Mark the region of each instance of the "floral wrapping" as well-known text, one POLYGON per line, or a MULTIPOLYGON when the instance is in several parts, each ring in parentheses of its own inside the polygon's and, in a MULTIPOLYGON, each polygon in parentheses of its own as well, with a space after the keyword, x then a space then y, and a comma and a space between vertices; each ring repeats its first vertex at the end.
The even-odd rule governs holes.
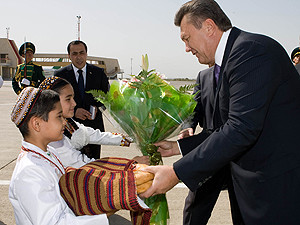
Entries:
MULTIPOLYGON (((111 84, 110 91, 106 94, 100 91, 91 91, 94 97, 103 103, 107 110, 122 129, 131 137, 132 137, 139 147, 143 155, 149 155, 151 165, 155 165, 162 164, 161 154, 157 151, 157 147, 152 144, 167 138, 176 131, 185 120, 191 116, 196 105, 193 95, 186 93, 187 87, 181 88, 180 91, 175 88, 162 79, 159 74, 152 70, 148 72, 148 60, 146 55, 143 59, 142 71, 129 82, 123 80, 119 82, 115 81, 111 84)), ((150 224, 161 225, 166 225, 169 217, 168 207, 165 195, 159 195, 145 199, 145 202, 153 211, 150 224)))

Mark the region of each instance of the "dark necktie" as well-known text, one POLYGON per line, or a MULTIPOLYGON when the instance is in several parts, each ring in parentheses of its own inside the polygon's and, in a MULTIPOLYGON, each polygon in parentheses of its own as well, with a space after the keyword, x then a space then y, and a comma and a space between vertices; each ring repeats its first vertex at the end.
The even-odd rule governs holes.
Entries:
POLYGON ((82 75, 83 71, 82 70, 78 70, 79 75, 78 82, 79 93, 80 93, 82 99, 83 99, 85 90, 84 85, 83 73, 82 75))
POLYGON ((218 83, 220 71, 220 66, 216 64, 215 65, 214 70, 214 74, 217 87, 218 85, 218 83))

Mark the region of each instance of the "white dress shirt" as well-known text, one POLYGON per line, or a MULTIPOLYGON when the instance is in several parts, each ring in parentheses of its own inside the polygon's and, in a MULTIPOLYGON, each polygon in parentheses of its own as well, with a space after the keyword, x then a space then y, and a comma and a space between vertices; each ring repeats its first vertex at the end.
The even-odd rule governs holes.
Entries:
POLYGON ((222 62, 225 51, 226 46, 229 35, 232 29, 231 27, 230 29, 223 33, 219 43, 216 50, 215 57, 215 64, 219 65, 220 67, 222 66, 222 62))
MULTIPOLYGON (((79 75, 78 71, 79 69, 72 64, 72 65, 75 75, 77 83, 78 83, 79 75)), ((84 87, 86 87, 86 66, 87 68, 86 64, 81 70, 83 71, 82 76, 83 74, 84 83, 84 87)))

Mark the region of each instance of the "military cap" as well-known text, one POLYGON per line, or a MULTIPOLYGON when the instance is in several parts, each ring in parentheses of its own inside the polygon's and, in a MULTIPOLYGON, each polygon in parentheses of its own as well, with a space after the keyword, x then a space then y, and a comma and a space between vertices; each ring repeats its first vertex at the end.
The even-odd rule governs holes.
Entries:
POLYGON ((21 47, 20 46, 19 53, 21 56, 24 55, 24 50, 26 44, 26 51, 31 50, 33 53, 34 55, 35 51, 35 47, 33 43, 29 42, 25 42, 21 47))
POLYGON ((300 55, 300 47, 297 47, 292 51, 291 56, 291 60, 293 60, 296 55, 300 55))

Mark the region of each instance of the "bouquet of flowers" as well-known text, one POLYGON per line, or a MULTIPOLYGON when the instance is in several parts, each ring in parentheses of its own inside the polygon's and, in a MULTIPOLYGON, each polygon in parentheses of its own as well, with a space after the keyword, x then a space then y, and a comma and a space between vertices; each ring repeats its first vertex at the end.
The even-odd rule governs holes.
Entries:
MULTIPOLYGON (((189 85, 182 87, 178 90, 169 84, 154 70, 148 71, 148 56, 142 56, 142 70, 138 75, 134 76, 130 82, 124 80, 120 82, 114 81, 111 85, 109 92, 105 94, 104 92, 97 90, 90 91, 97 100, 101 101, 114 119, 127 134, 132 137, 139 147, 143 155, 149 155, 150 159, 150 165, 155 165, 162 164, 161 156, 156 147, 153 143, 166 139, 177 130, 184 121, 191 116, 196 105, 193 95, 188 94, 188 90, 194 86, 189 85)), ((160 225, 165 225, 169 216, 167 203, 165 195, 158 195, 146 199, 145 202, 152 210, 151 224, 160 225)))

